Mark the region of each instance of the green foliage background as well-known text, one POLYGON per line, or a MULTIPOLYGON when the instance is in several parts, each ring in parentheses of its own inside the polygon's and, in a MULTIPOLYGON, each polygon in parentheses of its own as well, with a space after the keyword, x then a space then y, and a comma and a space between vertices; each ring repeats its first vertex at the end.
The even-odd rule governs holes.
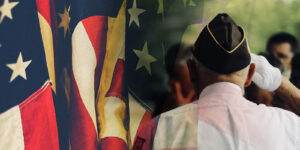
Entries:
MULTIPOLYGON (((228 13, 236 22, 238 24, 242 26, 246 32, 251 51, 255 53, 264 52, 266 48, 267 41, 271 35, 280 32, 287 32, 295 36, 300 40, 300 0, 159 0, 154 2, 152 7, 155 8, 152 14, 158 14, 156 8, 157 10, 158 1, 163 1, 163 13, 155 20, 152 18, 144 21, 151 26, 146 33, 147 37, 157 43, 162 42, 158 40, 164 39, 163 40, 164 49, 168 50, 172 44, 180 42, 187 44, 193 44, 204 26, 219 13, 228 13), (154 34, 157 32, 161 34, 154 34)), ((157 49, 157 53, 161 53, 161 44, 156 44, 160 46, 152 49, 157 49)))
POLYGON ((251 51, 256 53, 265 51, 266 43, 269 37, 273 34, 279 32, 286 32, 290 33, 294 35, 300 40, 300 0, 228 0, 225 2, 221 0, 206 0, 205 4, 205 8, 204 12, 209 11, 206 9, 211 9, 215 10, 212 13, 208 12, 206 16, 214 15, 219 12, 225 12, 229 14, 239 25, 243 26, 246 31, 251 51))

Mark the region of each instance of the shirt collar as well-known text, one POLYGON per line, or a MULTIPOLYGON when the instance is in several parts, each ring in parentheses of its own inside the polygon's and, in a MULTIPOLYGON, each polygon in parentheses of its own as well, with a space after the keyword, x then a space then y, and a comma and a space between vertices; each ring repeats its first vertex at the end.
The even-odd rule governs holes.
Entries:
POLYGON ((236 84, 229 82, 224 82, 227 84, 231 86, 241 92, 243 92, 241 88, 241 87, 236 84))
POLYGON ((224 93, 233 94, 238 94, 242 96, 243 96, 243 90, 237 85, 233 83, 229 82, 217 82, 212 84, 211 84, 204 88, 202 92, 200 94, 200 98, 206 96, 206 95, 217 94, 226 94, 224 93))

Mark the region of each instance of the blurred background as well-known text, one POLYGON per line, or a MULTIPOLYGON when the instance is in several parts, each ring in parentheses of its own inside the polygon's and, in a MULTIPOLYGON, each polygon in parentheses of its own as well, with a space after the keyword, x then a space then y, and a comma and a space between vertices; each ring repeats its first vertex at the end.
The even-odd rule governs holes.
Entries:
POLYGON ((299 40, 300 36, 300 10, 299 8, 300 4, 300 0, 237 0, 229 0, 224 11, 229 13, 238 23, 244 27, 248 35, 250 46, 253 52, 260 52, 265 51, 268 38, 273 34, 279 32, 287 32, 292 34, 298 38, 299 40))
POLYGON ((164 6, 164 26, 158 26, 163 30, 170 29, 168 34, 164 34, 164 38, 169 40, 171 44, 178 42, 176 37, 179 37, 183 29, 185 31, 181 41, 192 44, 204 25, 218 13, 224 12, 229 14, 239 25, 243 26, 246 31, 251 50, 256 53, 265 51, 268 38, 273 34, 279 32, 288 32, 300 39, 300 0, 182 0, 182 2, 165 2, 169 0, 163 0, 164 4, 169 6, 164 6), (178 5, 182 5, 182 12, 178 5))

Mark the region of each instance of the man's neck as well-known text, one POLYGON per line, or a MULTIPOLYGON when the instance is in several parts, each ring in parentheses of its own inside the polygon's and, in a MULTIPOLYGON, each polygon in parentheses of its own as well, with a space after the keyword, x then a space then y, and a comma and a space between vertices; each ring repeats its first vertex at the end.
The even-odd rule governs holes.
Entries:
POLYGON ((241 80, 236 79, 230 80, 231 79, 218 78, 214 79, 210 78, 206 78, 209 80, 203 80, 199 82, 198 90, 197 94, 199 95, 203 90, 205 88, 210 85, 214 83, 221 82, 227 82, 237 85, 243 92, 244 86, 240 81, 241 80))

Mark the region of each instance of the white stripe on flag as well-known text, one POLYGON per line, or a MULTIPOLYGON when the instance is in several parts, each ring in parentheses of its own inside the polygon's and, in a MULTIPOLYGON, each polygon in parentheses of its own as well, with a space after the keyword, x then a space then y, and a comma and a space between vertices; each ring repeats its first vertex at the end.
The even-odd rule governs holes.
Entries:
POLYGON ((141 121, 142 120, 144 115, 146 111, 146 109, 140 105, 134 97, 129 93, 128 92, 129 100, 129 105, 130 121, 130 138, 132 139, 130 139, 132 143, 129 143, 133 145, 134 140, 139 126, 141 121))
POLYGON ((22 125, 21 118, 20 110, 18 106, 18 105, 1 114, 0 115, 0 150, 24 150, 24 141, 22 125))
POLYGON ((79 22, 75 28, 74 32, 72 36, 72 65, 74 77, 77 83, 80 95, 84 104, 90 115, 93 121, 96 131, 97 131, 96 121, 95 104, 94 78, 95 74, 95 70, 97 63, 95 52, 92 44, 82 23, 83 22, 79 22))
POLYGON ((112 97, 108 97, 104 107, 104 115, 106 122, 107 125, 109 125, 109 127, 106 127, 106 129, 101 137, 101 138, 110 137, 118 137, 122 139, 126 142, 127 142, 126 135, 123 134, 126 133, 125 129, 123 126, 123 121, 125 117, 124 111, 126 110, 126 104, 120 98, 111 96, 112 97))

